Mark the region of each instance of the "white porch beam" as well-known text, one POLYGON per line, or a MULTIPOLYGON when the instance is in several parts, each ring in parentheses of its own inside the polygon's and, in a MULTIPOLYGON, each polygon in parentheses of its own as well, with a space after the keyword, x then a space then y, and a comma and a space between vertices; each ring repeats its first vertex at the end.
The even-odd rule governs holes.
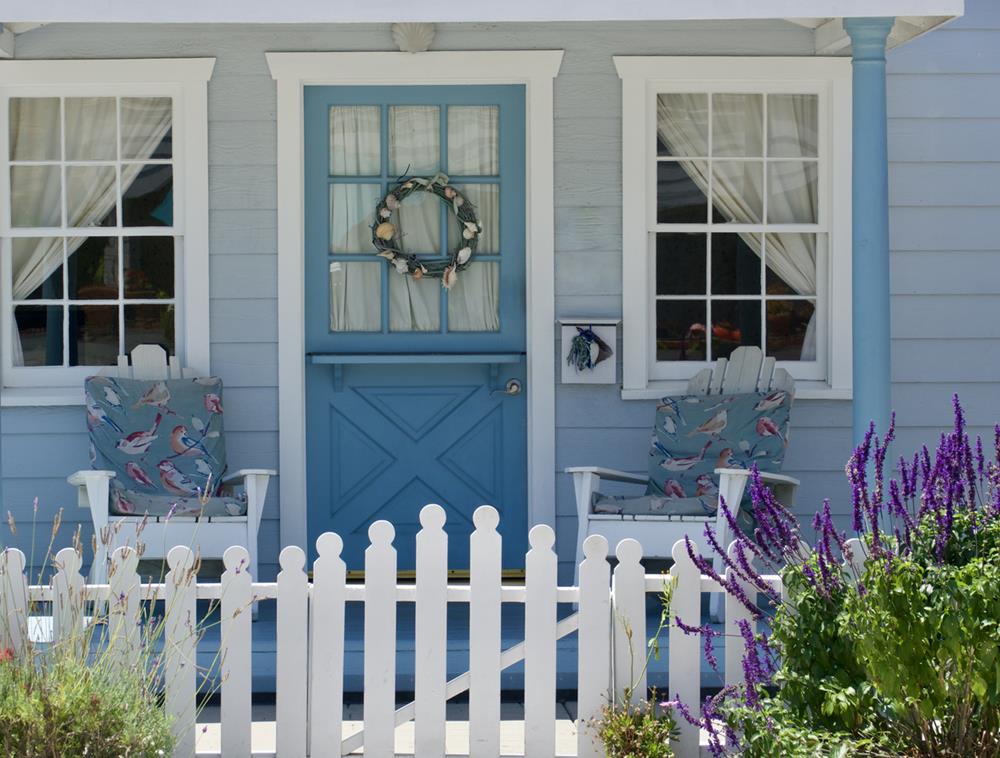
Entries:
POLYGON ((965 0, 710 0, 635 0, 613 3, 602 0, 505 0, 468 0, 459 4, 451 0, 423 0, 418 3, 403 3, 398 0, 306 0, 278 3, 268 0, 243 0, 239 3, 196 0, 177 0, 167 3, 156 0, 105 0, 97 4, 74 0, 4 0, 6 22, 191 23, 239 23, 474 22, 515 22, 644 20, 807 19, 894 16, 962 16, 965 0))
POLYGON ((835 18, 826 22, 815 30, 815 55, 833 55, 843 52, 850 44, 850 39, 843 27, 843 19, 835 18))

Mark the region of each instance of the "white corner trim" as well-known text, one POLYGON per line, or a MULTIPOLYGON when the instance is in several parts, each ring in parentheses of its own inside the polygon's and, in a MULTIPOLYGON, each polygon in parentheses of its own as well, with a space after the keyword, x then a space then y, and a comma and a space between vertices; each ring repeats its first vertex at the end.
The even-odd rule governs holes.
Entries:
MULTIPOLYGON (((613 60, 622 83, 622 236, 623 240, 622 283, 623 341, 622 399, 645 399, 663 396, 663 387, 680 388, 674 381, 689 378, 705 364, 653 364, 649 240, 655 188, 655 93, 677 87, 686 91, 725 91, 726 87, 756 91, 782 91, 803 86, 820 95, 821 142, 819 155, 827 164, 824 183, 820 188, 821 213, 817 230, 828 235, 830 245, 824 262, 819 260, 817 311, 822 314, 818 343, 821 350, 817 364, 801 364, 797 384, 816 397, 850 397, 852 380, 851 289, 851 66, 849 58, 784 57, 738 57, 614 56, 613 60)), ((795 375, 796 363, 784 365, 795 375)))
POLYGON ((278 393, 279 397, 280 545, 307 545, 307 515, 303 226, 304 220, 303 88, 307 85, 346 85, 525 84, 526 91, 526 299, 528 395, 528 498, 530 523, 555 524, 555 358, 553 171, 553 81, 561 64, 563 51, 459 51, 419 53, 381 52, 269 53, 265 54, 277 87, 278 295, 278 393))

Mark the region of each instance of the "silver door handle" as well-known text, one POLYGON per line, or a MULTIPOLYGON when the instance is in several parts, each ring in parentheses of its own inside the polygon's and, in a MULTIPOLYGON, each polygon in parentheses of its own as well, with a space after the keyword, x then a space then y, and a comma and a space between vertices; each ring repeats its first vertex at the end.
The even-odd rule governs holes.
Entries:
POLYGON ((505 394, 509 396, 516 396, 522 393, 523 387, 522 382, 517 379, 509 379, 503 388, 498 388, 491 391, 489 395, 493 396, 499 394, 505 394))

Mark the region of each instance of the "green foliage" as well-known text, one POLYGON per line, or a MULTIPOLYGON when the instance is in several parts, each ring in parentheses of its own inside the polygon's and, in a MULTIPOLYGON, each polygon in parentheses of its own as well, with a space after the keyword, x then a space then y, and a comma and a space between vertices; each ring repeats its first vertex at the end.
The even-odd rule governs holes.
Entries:
MULTIPOLYGON (((856 730, 870 721, 875 703, 875 695, 862 663, 858 659, 853 640, 844 630, 840 616, 846 597, 854 590, 841 587, 824 597, 804 574, 801 566, 790 565, 783 573, 788 602, 779 607, 774 618, 771 641, 781 652, 782 664, 774 680, 781 688, 781 700, 816 728, 830 730, 856 730)), ((814 556, 807 563, 817 570, 814 556)))
POLYGON ((673 758, 674 754, 669 741, 678 735, 671 712, 666 708, 658 707, 654 699, 632 704, 627 702, 620 704, 609 703, 602 708, 602 715, 595 727, 598 737, 604 746, 608 758, 673 758))
POLYGON ((863 578, 866 593, 849 598, 841 624, 851 638, 865 671, 906 742, 926 756, 1000 756, 1000 526, 995 522, 976 530, 968 516, 956 517, 955 532, 965 537, 952 543, 951 550, 959 565, 901 558, 889 565, 870 564, 863 578))
POLYGON ((55 659, 39 664, 37 660, 12 657, 0 663, 0 747, 3 755, 31 758, 57 758, 86 755, 91 758, 141 758, 170 755, 174 744, 167 716, 159 705, 149 677, 142 671, 121 669, 106 665, 87 665, 74 655, 57 653, 55 659))

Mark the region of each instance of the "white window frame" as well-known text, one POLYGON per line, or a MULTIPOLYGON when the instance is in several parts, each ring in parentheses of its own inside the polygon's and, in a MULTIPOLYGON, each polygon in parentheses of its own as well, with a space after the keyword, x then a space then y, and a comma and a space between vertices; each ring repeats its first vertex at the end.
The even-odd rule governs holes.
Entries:
MULTIPOLYGON (((657 362, 655 356, 655 299, 653 270, 656 221, 656 94, 663 92, 709 92, 816 93, 819 97, 819 218, 817 224, 788 226, 788 231, 813 231, 826 236, 826 245, 817 245, 817 362, 778 361, 796 377, 796 395, 801 398, 851 399, 852 373, 851 298, 851 60, 844 58, 658 57, 616 55, 614 62, 622 81, 623 275, 623 399, 648 399, 683 392, 690 377, 710 364, 706 362, 657 362)), ((687 224, 660 225, 660 230, 691 231, 687 224)))
MULTIPOLYGON (((181 364, 207 375, 210 367, 207 84, 215 64, 215 58, 176 59, 66 60, 0 61, 0 248, 2 252, 0 290, 0 406, 73 405, 83 403, 82 378, 96 372, 95 367, 13 367, 10 347, 14 316, 10 300, 10 233, 9 98, 103 96, 132 97, 171 97, 173 101, 172 139, 174 219, 170 234, 175 237, 175 321, 176 351, 181 364)), ((52 230, 53 235, 72 234, 72 229, 52 230)))

